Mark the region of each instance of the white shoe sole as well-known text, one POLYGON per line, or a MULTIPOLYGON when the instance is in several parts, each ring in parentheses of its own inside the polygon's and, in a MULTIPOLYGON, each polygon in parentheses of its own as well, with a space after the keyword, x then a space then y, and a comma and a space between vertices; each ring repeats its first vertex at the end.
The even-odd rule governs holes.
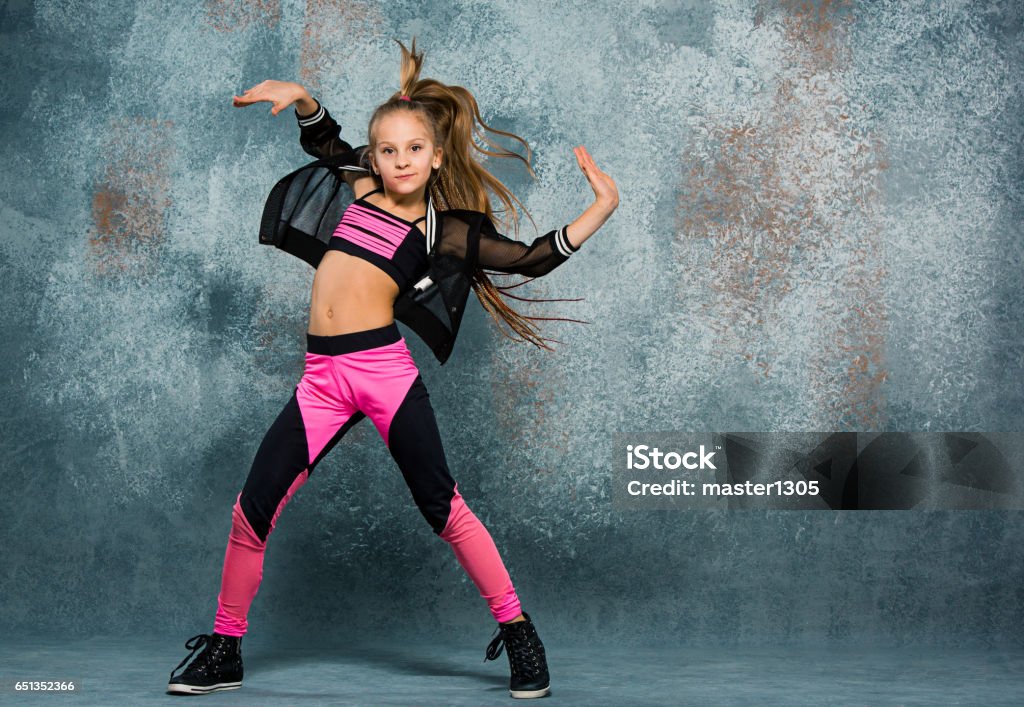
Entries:
POLYGON ((538 698, 546 696, 550 692, 549 687, 551 686, 547 686, 538 690, 532 690, 528 691, 520 690, 510 690, 511 697, 516 698, 538 698))
POLYGON ((195 686, 178 683, 169 683, 167 692, 173 694, 204 694, 216 691, 225 690, 238 689, 242 686, 242 682, 228 682, 224 683, 219 683, 208 686, 195 686))

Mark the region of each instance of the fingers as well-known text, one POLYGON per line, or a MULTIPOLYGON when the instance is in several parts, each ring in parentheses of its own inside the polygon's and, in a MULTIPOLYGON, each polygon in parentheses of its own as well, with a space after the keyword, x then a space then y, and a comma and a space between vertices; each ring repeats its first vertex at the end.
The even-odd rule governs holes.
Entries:
POLYGON ((575 150, 582 163, 586 164, 587 166, 596 168, 596 164, 594 163, 592 158, 584 146, 580 145, 575 150))
POLYGON ((583 146, 578 146, 573 149, 581 168, 585 171, 589 168, 595 167, 591 158, 583 146))
POLYGON ((272 95, 267 95, 266 92, 257 90, 259 87, 255 89, 249 89, 240 96, 233 96, 233 105, 236 107, 244 107, 259 102, 268 102, 272 103, 272 107, 271 114, 276 116, 284 108, 280 106, 281 100, 272 95))
POLYGON ((600 170, 584 147, 580 145, 573 148, 579 165, 585 176, 598 197, 613 198, 617 204, 618 190, 612 178, 600 170))
POLYGON ((249 105, 256 102, 268 100, 272 100, 265 97, 265 93, 264 89, 267 82, 265 81, 257 85, 247 89, 239 96, 233 96, 233 101, 236 106, 240 106, 249 105))
POLYGON ((575 152, 578 164, 581 170, 586 174, 587 169, 587 165, 579 151, 579 148, 574 148, 574 152, 575 152))
POLYGON ((578 163, 581 169, 589 178, 592 173, 599 176, 604 174, 597 166, 589 154, 584 146, 581 145, 574 148, 578 163))

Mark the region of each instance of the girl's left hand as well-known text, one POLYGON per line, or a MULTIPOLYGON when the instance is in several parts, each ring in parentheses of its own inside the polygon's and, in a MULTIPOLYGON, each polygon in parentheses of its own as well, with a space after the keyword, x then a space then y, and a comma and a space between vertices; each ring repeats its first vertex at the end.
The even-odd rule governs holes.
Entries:
POLYGON ((615 209, 618 205, 618 193, 616 185, 612 178, 598 168, 584 146, 581 145, 573 149, 579 165, 595 193, 595 201, 611 209, 615 209))

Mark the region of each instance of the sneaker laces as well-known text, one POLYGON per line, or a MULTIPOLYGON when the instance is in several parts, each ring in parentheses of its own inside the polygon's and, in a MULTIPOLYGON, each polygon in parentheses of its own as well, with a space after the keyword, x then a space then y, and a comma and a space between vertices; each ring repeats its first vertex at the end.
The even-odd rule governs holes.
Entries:
POLYGON ((501 631, 501 625, 497 630, 501 632, 492 639, 486 650, 484 662, 498 658, 501 654, 503 649, 507 649, 512 675, 528 679, 540 675, 540 657, 539 652, 535 646, 526 627, 527 621, 505 624, 505 630, 501 631), (524 624, 520 628, 517 624, 524 624))
POLYGON ((484 661, 497 659, 501 655, 503 648, 503 636, 499 633, 500 629, 496 628, 496 632, 499 632, 495 637, 494 635, 486 650, 484 661))
POLYGON ((188 662, 195 654, 198 650, 209 644, 212 637, 210 634, 200 634, 188 639, 185 645, 186 649, 193 651, 184 659, 178 665, 171 673, 171 680, 174 677, 174 673, 188 662))

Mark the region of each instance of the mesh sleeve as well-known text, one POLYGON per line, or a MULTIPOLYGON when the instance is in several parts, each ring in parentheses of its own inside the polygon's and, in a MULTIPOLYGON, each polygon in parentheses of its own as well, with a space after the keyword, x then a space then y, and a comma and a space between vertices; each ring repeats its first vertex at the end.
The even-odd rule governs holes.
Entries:
POLYGON ((300 116, 296 110, 295 114, 300 130, 300 144, 305 152, 316 158, 320 158, 343 154, 347 152, 354 155, 353 163, 359 158, 352 146, 340 137, 341 128, 317 99, 313 99, 317 104, 317 109, 313 114, 306 116, 300 116))
POLYGON ((491 220, 485 217, 481 224, 478 263, 482 269, 534 277, 547 274, 566 261, 578 248, 571 245, 566 234, 568 226, 553 230, 537 238, 530 244, 511 239, 497 232, 491 220))

